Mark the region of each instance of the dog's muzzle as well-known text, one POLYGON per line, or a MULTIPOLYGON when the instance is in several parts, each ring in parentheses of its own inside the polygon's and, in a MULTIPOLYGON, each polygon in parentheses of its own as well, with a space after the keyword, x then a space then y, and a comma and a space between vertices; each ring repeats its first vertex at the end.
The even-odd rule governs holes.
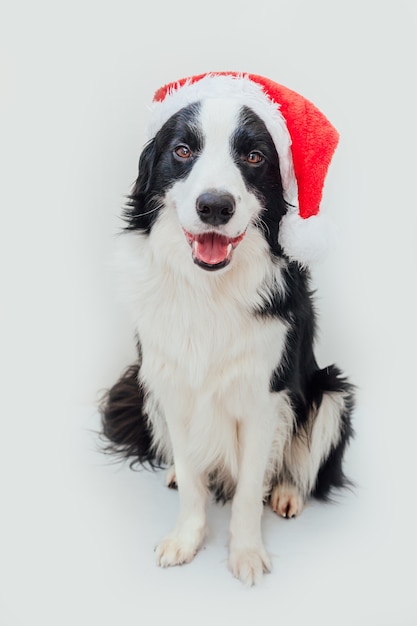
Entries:
POLYGON ((212 226, 214 230, 196 234, 192 234, 184 229, 185 235, 192 249, 192 256, 194 263, 205 269, 210 271, 222 269, 230 263, 233 251, 243 238, 245 233, 233 238, 228 237, 218 232, 222 227, 226 225, 235 213, 236 205, 234 196, 228 192, 212 189, 199 195, 196 201, 196 212, 201 222, 206 226, 212 226))

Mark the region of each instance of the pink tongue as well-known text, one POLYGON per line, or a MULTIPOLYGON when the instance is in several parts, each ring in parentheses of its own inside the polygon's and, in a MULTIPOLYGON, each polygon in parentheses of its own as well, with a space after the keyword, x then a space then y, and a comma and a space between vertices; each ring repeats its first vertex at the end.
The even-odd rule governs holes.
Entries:
POLYGON ((199 238, 194 247, 194 254, 199 260, 207 264, 214 265, 223 262, 228 255, 228 243, 226 238, 218 236, 214 234, 209 234, 199 238))

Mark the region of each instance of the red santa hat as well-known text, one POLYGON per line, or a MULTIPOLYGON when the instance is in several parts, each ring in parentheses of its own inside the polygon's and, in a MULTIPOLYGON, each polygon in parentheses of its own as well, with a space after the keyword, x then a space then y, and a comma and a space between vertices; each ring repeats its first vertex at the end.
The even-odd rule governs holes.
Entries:
POLYGON ((203 74, 181 79, 162 87, 155 92, 147 138, 152 139, 167 120, 182 108, 196 101, 212 97, 231 97, 254 110, 264 122, 274 142, 279 158, 284 197, 290 206, 280 225, 279 240, 286 254, 292 259, 307 265, 320 256, 326 244, 326 232, 323 217, 319 212, 325 178, 331 160, 339 139, 339 134, 326 117, 309 101, 299 94, 267 78, 258 75, 233 72, 220 72, 203 74))

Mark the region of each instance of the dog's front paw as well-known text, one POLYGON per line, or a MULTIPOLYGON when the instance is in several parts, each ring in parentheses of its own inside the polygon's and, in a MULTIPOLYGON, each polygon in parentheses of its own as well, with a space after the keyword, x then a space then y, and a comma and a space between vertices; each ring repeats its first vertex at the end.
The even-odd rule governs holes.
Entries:
POLYGON ((163 539, 156 548, 156 561, 159 566, 164 567, 179 565, 190 562, 196 554, 202 542, 204 535, 204 531, 189 532, 179 533, 175 532, 163 539))
POLYGON ((265 549, 262 546, 258 548, 231 549, 229 557, 229 568, 233 575, 241 581, 247 586, 251 586, 260 582, 264 573, 271 571, 271 561, 265 549))

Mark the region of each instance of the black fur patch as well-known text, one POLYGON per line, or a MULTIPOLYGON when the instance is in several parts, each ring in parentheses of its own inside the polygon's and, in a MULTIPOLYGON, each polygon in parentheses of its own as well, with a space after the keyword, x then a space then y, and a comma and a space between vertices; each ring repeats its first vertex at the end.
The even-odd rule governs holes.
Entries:
POLYGON ((283 252, 278 242, 278 235, 279 225, 282 217, 287 211, 287 206, 283 197, 283 193, 278 154, 273 141, 264 123, 257 114, 247 107, 242 107, 238 126, 232 137, 231 145, 233 157, 241 172, 247 188, 258 197, 264 209, 256 224, 263 232, 273 254, 277 256, 282 256, 283 252), (245 159, 249 152, 260 152, 265 159, 259 165, 251 166, 245 159))
POLYGON ((119 380, 103 397, 99 407, 102 419, 102 435, 105 442, 104 451, 118 456, 122 458, 130 458, 132 467, 137 464, 149 466, 155 468, 162 467, 165 461, 155 453, 152 438, 152 432, 146 414, 142 411, 146 392, 143 387, 138 381, 138 377, 140 365, 138 363, 128 367, 119 380))
POLYGON ((168 120, 144 149, 139 160, 139 171, 137 179, 124 212, 124 218, 127 224, 126 230, 139 230, 149 233, 163 203, 163 199, 166 193, 175 182, 187 176, 202 150, 204 145, 204 141, 198 122, 200 103, 194 103, 182 109, 168 120), (179 160, 174 154, 174 149, 181 144, 187 145, 193 153, 192 158, 179 160))

